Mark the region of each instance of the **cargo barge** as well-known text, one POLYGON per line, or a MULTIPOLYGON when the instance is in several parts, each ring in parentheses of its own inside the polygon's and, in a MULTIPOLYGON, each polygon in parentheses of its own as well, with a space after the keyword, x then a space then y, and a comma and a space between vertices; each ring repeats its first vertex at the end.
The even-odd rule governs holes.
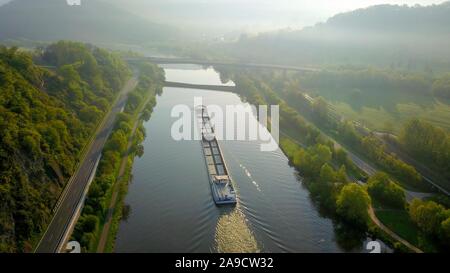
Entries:
POLYGON ((216 138, 215 132, 206 108, 205 106, 200 106, 196 108, 197 121, 201 136, 201 143, 202 151, 205 159, 212 195, 216 205, 233 205, 237 203, 237 195, 234 188, 231 176, 229 172, 226 164, 219 144, 216 138))

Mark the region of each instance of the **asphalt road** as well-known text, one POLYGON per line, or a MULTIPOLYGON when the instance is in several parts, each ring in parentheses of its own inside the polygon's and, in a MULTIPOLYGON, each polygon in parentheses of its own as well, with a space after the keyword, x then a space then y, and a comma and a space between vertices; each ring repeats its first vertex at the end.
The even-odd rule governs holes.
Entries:
POLYGON ((128 97, 128 93, 134 89, 138 81, 136 75, 130 79, 121 91, 119 95, 120 96, 100 127, 97 131, 95 138, 87 149, 86 157, 79 165, 73 176, 70 184, 68 184, 65 193, 61 198, 59 205, 54 214, 53 218, 35 251, 37 253, 55 253, 63 242, 62 241, 67 234, 71 221, 76 215, 78 205, 83 199, 86 188, 88 185, 90 177, 95 170, 97 160, 99 159, 106 141, 112 130, 116 116, 122 109, 125 105, 128 97))

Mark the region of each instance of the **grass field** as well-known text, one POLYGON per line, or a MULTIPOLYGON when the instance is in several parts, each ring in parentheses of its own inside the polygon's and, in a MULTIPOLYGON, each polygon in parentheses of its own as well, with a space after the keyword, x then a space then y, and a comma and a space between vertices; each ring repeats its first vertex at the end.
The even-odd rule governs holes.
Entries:
POLYGON ((363 106, 358 112, 348 104, 343 102, 334 102, 333 105, 337 112, 342 115, 347 119, 359 121, 364 124, 369 128, 373 130, 384 131, 389 131, 395 133, 399 133, 401 126, 395 126, 399 123, 402 125, 412 118, 421 118, 435 125, 450 131, 450 106, 439 102, 429 108, 424 108, 416 104, 397 104, 395 113, 388 111, 382 107, 378 108, 372 108, 363 106))
POLYGON ((436 252, 435 248, 430 240, 421 234, 419 230, 411 220, 407 211, 405 210, 381 209, 376 209, 375 213, 378 219, 386 226, 400 236, 412 244, 418 247, 426 252, 436 252))
POLYGON ((350 90, 315 90, 308 92, 313 96, 322 96, 330 103, 337 112, 345 118, 351 120, 359 121, 364 124, 369 128, 373 130, 389 131, 395 133, 399 132, 403 124, 412 118, 421 118, 435 125, 450 131, 450 103, 447 101, 441 101, 436 99, 429 95, 408 94, 404 92, 393 91, 365 90, 358 98, 354 98, 350 90))
POLYGON ((407 212, 403 210, 376 210, 376 215, 381 222, 396 233, 409 242, 416 246, 419 246, 419 241, 418 239, 419 235, 419 231, 412 221, 411 221, 409 216, 407 212))

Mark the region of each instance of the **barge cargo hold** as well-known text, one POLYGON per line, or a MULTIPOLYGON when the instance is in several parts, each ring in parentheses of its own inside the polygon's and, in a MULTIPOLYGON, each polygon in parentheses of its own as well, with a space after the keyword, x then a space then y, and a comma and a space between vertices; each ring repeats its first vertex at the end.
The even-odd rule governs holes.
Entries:
POLYGON ((197 114, 198 127, 200 130, 202 151, 204 156, 208 174, 211 189, 213 198, 216 205, 225 205, 230 204, 232 205, 237 203, 237 195, 234 188, 231 176, 226 165, 221 149, 216 137, 206 106, 201 106, 196 108, 197 114))

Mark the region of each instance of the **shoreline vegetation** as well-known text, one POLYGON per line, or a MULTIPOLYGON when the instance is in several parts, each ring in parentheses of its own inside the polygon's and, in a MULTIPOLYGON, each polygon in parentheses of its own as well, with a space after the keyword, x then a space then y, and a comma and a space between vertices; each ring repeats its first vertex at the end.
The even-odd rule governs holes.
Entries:
POLYGON ((0 169, 2 183, 0 185, 0 229, 2 233, 0 237, 0 252, 32 252, 51 219, 53 209, 77 165, 82 158, 83 150, 91 138, 99 123, 109 110, 113 101, 131 73, 126 64, 115 54, 91 45, 75 42, 61 41, 33 51, 25 51, 17 48, 0 46, 0 119, 1 135, 0 140, 2 165, 0 169))
MULTIPOLYGON (((394 156, 385 152, 372 137, 361 137, 359 133, 347 123, 330 119, 326 102, 301 105, 316 119, 307 122, 300 111, 295 109, 289 103, 281 98, 279 93, 285 91, 282 86, 276 93, 272 88, 276 88, 271 81, 274 77, 262 77, 255 72, 227 70, 223 68, 219 68, 223 81, 234 80, 239 95, 253 105, 280 105, 280 128, 283 128, 279 145, 291 163, 302 175, 314 201, 329 213, 332 218, 338 221, 337 226, 346 225, 373 238, 377 238, 388 244, 395 251, 404 252, 419 251, 414 247, 409 247, 396 240, 381 227, 376 225, 377 218, 400 238, 427 252, 435 252, 439 249, 447 249, 450 245, 449 229, 450 221, 450 209, 434 202, 415 199, 410 204, 406 202, 404 186, 426 188, 420 176, 413 168, 394 156), (317 123, 324 124, 332 124, 339 136, 353 140, 353 145, 359 144, 362 151, 371 152, 370 157, 383 172, 377 171, 371 176, 356 166, 343 149, 316 127, 317 123), (432 228, 426 224, 428 220, 433 222, 432 228), (371 213, 374 207, 375 214, 371 213)), ((345 246, 350 250, 352 245, 345 246)))
MULTIPOLYGON (((118 55, 91 45, 75 42, 61 41, 31 52, 0 46, 0 97, 0 111, 2 179, 10 183, 0 184, 0 228, 3 232, 0 238, 0 252, 31 252, 51 219, 53 209, 77 165, 82 159, 83 151, 102 119, 108 112, 119 91, 131 74, 131 69, 118 55)), ((218 67, 223 82, 232 79, 236 84, 236 93, 253 105, 280 105, 280 124, 282 128, 280 146, 289 161, 301 174, 313 200, 334 222, 338 242, 346 250, 351 250, 367 237, 377 238, 388 244, 394 251, 405 252, 416 251, 395 239, 390 232, 425 252, 449 251, 450 247, 450 198, 437 194, 429 198, 406 200, 406 190, 431 191, 416 169, 391 152, 376 134, 364 132, 354 124, 337 116, 331 104, 321 97, 309 98, 302 94, 302 78, 296 79, 296 73, 256 72, 218 67), (347 151, 353 152, 377 167, 372 174, 357 166, 347 151), (377 225, 378 219, 388 230, 377 225)), ((138 86, 130 93, 123 112, 117 116, 114 128, 104 148, 98 169, 79 219, 72 234, 72 239, 79 241, 84 252, 113 252, 115 238, 121 219, 126 218, 130 208, 123 203, 130 183, 134 158, 143 154, 142 142, 146 135, 143 120, 149 120, 156 102, 155 96, 161 92, 164 82, 164 71, 155 64, 143 62, 135 64, 140 73, 138 86)), ((399 136, 391 140, 397 148, 417 158, 428 167, 431 163, 444 179, 449 177, 450 138, 447 131, 425 121, 413 119, 405 123, 399 136)), ((448 97, 448 79, 444 78, 433 84, 433 90, 448 97)), ((320 82, 320 73, 310 80, 309 87, 320 82)), ((334 75, 338 80, 349 75, 334 75)), ((405 78, 401 83, 407 86, 409 79, 405 78)))
MULTIPOLYGON (((286 168, 285 157, 267 158, 259 153, 244 158, 261 170, 261 178, 270 172, 280 180, 262 179, 270 188, 259 196, 247 195, 252 204, 242 211, 238 206, 219 216, 217 223, 205 221, 216 215, 207 201, 175 215, 169 205, 162 205, 171 212, 158 227, 162 234, 172 236, 173 245, 161 236, 157 242, 176 252, 180 240, 168 227, 193 238, 194 244, 208 237, 201 231, 215 227, 217 252, 259 252, 263 242, 290 243, 295 248, 274 248, 282 251, 291 249, 353 252, 366 249, 365 242, 376 239, 386 243, 388 252, 450 253, 450 1, 349 1, 333 6, 304 1, 241 1, 237 3, 197 0, 186 1, 62 0, 0 0, 0 253, 27 253, 57 251, 68 230, 72 230, 71 239, 80 242, 83 252, 113 253, 119 226, 131 215, 126 196, 133 179, 133 166, 143 154, 146 134, 145 122, 157 116, 153 109, 164 87, 207 89, 213 86, 165 81, 164 69, 150 62, 177 66, 177 62, 186 63, 186 69, 214 67, 223 83, 233 80, 235 86, 222 85, 215 90, 237 93, 243 101, 255 105, 278 105, 280 112, 280 148, 292 168, 286 168), (276 189, 286 180, 289 184, 285 192, 276 189), (198 219, 193 217, 197 211, 203 212, 198 219), (336 241, 327 247, 330 237, 336 241)), ((186 189, 164 183, 170 191, 157 192, 151 182, 148 186, 154 196, 177 198, 177 204, 183 205, 198 192, 182 172, 174 178, 186 189)), ((172 156, 168 143, 156 146, 163 155, 172 156)), ((161 182, 172 172, 174 168, 163 171, 161 182)), ((185 159, 185 168, 199 174, 185 159)), ((145 174, 153 176, 154 172, 145 169, 145 174)), ((189 157, 190 149, 180 151, 189 157)), ((240 146, 236 152, 248 153, 240 146)), ((212 101, 221 98, 216 92, 212 101)))
POLYGON ((145 62, 137 65, 140 73, 138 86, 130 94, 123 113, 119 114, 116 120, 114 129, 104 148, 96 176, 89 190, 85 205, 72 235, 72 239, 77 240, 81 244, 83 252, 95 252, 99 250, 106 252, 112 252, 114 248, 114 242, 119 223, 127 209, 123 202, 131 179, 131 171, 134 158, 143 154, 143 147, 141 143, 145 137, 145 129, 142 124, 144 120, 148 120, 156 103, 155 96, 161 92, 164 80, 164 73, 162 69, 153 64, 145 62), (108 230, 103 234, 105 223, 109 226, 108 230), (98 247, 101 237, 103 246, 98 247), (110 209, 113 209, 112 215, 110 209))

